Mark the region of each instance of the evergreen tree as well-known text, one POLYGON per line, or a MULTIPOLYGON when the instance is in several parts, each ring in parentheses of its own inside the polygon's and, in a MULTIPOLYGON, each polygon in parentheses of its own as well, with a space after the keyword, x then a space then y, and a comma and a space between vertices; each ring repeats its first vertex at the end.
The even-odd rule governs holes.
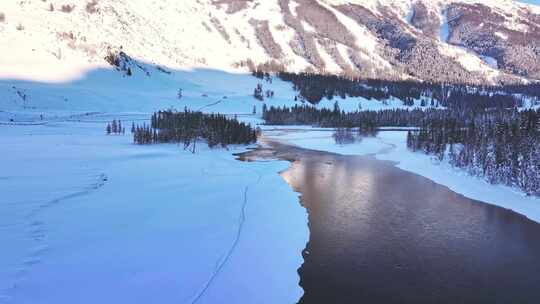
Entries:
POLYGON ((115 121, 114 119, 111 126, 112 130, 111 130, 113 134, 116 134, 118 131, 118 127, 116 119, 115 121))
POLYGON ((264 99, 263 91, 263 87, 262 84, 257 84, 257 86, 254 90, 253 96, 257 99, 261 101, 265 100, 264 99))

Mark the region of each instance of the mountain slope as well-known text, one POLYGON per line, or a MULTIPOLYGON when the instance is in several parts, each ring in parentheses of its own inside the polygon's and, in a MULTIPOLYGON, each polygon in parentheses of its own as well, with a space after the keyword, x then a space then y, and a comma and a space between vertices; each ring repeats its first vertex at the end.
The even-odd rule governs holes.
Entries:
POLYGON ((433 81, 482 83, 512 82, 540 78, 540 12, 535 7, 506 0, 434 0, 208 0, 186 1, 164 0, 158 1, 136 0, 45 0, 27 0, 5 4, 2 9, 4 20, 0 19, 0 52, 11 55, 0 58, 0 77, 28 78, 40 80, 59 81, 76 77, 86 70, 107 65, 106 55, 120 50, 141 61, 174 68, 204 67, 225 70, 245 70, 251 65, 270 63, 269 68, 297 71, 309 70, 388 79, 402 79, 409 78, 433 81))

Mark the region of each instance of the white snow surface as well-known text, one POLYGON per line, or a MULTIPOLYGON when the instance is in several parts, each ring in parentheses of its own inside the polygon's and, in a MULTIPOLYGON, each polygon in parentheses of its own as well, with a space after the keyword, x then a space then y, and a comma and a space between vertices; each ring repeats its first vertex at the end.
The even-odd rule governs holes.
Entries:
POLYGON ((376 138, 367 138, 352 144, 340 145, 336 144, 332 136, 334 131, 330 129, 315 129, 290 127, 270 130, 265 133, 271 139, 284 141, 304 148, 330 152, 345 155, 374 155, 377 159, 395 162, 397 167, 402 169, 425 177, 471 199, 506 208, 523 215, 536 222, 540 223, 540 199, 525 195, 517 189, 501 185, 492 185, 480 178, 469 175, 462 170, 454 168, 445 161, 441 162, 432 157, 419 152, 415 153, 406 148, 406 132, 400 131, 381 131, 376 138))
POLYGON ((0 145, 2 149, 0 180, 0 242, 2 246, 0 264, 0 303, 34 304, 51 303, 294 303, 302 296, 297 270, 303 261, 301 254, 308 239, 307 215, 296 195, 277 172, 287 168, 288 163, 279 161, 247 163, 235 160, 232 153, 241 152, 241 148, 209 150, 200 144, 196 155, 175 145, 139 146, 131 144, 131 136, 105 136, 103 130, 104 121, 120 117, 126 124, 147 117, 138 115, 120 116, 99 115, 78 121, 58 121, 40 125, 0 125, 0 145))
MULTIPOLYGON (((110 48, 121 49, 139 61, 162 65, 174 69, 188 69, 201 68, 231 71, 246 71, 237 63, 250 59, 257 63, 269 62, 269 56, 259 41, 250 20, 268 21, 271 34, 285 55, 280 60, 291 71, 305 70, 310 64, 292 51, 291 40, 295 35, 294 30, 286 25, 277 0, 262 0, 246 1, 247 8, 234 13, 227 13, 227 4, 217 5, 215 0, 182 1, 172 0, 151 1, 143 0, 99 0, 95 14, 86 10, 87 0, 64 1, 60 0, 38 1, 9 1, 3 1, 0 11, 5 15, 5 21, 0 23, 0 53, 10 55, 0 57, 0 77, 51 82, 60 82, 82 78, 91 70, 104 67, 106 63, 104 59, 110 48), (62 12, 62 5, 73 4, 74 8, 70 13, 62 12), (55 9, 51 12, 50 5, 55 9)), ((345 48, 387 69, 394 69, 379 53, 381 42, 363 26, 340 13, 332 6, 342 4, 353 4, 362 5, 379 15, 380 8, 391 9, 406 22, 416 0, 313 0, 330 10, 337 18, 355 37, 357 48, 350 48, 338 43, 338 47, 345 48)), ((442 12, 451 2, 482 3, 505 15, 510 14, 505 22, 510 29, 527 30, 526 22, 520 19, 518 12, 522 10, 539 11, 537 7, 510 0, 421 0, 431 11, 442 12)), ((343 72, 331 56, 323 55, 328 72, 343 72)), ((491 73, 490 67, 486 65, 479 70, 491 73)), ((440 48, 445 45, 446 39, 442 39, 440 48)), ((292 0, 291 7, 297 5, 292 0)))
MULTIPOLYGON (((206 69, 182 70, 170 70, 169 74, 159 71, 154 65, 139 63, 145 71, 137 67, 133 68, 133 76, 129 77, 113 69, 103 68, 90 71, 83 77, 77 80, 55 83, 0 78, 0 123, 7 122, 12 119, 16 122, 32 121, 40 115, 44 115, 44 120, 49 121, 68 116, 83 116, 88 113, 148 113, 159 110, 168 109, 182 110, 186 107, 195 110, 228 114, 251 114, 255 106, 257 114, 261 115, 263 104, 269 106, 290 106, 304 103, 299 99, 294 101, 297 94, 290 83, 282 81, 275 77, 270 83, 245 74, 206 69), (262 102, 253 98, 253 90, 260 82, 265 90, 271 90, 275 92, 274 98, 267 98, 262 102), (182 89, 182 99, 177 98, 179 89, 182 89)), ((395 98, 381 101, 362 98, 345 98, 336 97, 330 100, 325 98, 315 107, 332 109, 336 100, 341 109, 347 111, 366 110, 373 110, 397 108, 406 108, 401 100, 395 98)), ((416 100, 414 106, 421 107, 421 100, 416 100)))
MULTIPOLYGON (((34 304, 75 303, 294 303, 302 296, 297 272, 308 236, 307 215, 295 194, 277 173, 288 167, 286 162, 244 163, 235 160, 232 154, 242 149, 210 150, 200 145, 195 155, 175 145, 132 146, 130 136, 104 136, 105 122, 120 118, 127 126, 132 121, 144 122, 153 111, 171 108, 180 110, 184 108, 235 115, 243 121, 258 124, 263 103, 251 97, 257 83, 275 92, 275 98, 264 100, 269 107, 298 104, 291 84, 274 79, 271 84, 245 74, 233 64, 251 57, 257 64, 268 59, 247 19, 268 20, 275 40, 280 44, 292 69, 303 70, 308 63, 292 51, 288 42, 294 34, 290 28, 277 29, 283 22, 277 1, 256 0, 249 3, 249 10, 229 15, 208 0, 192 1, 99 0, 100 14, 87 14, 84 9, 87 1, 75 0, 75 11, 69 14, 58 11, 65 1, 9 1, 3 1, 0 12, 5 13, 6 21, 0 23, 0 53, 10 56, 0 56, 0 218, 0 268, 0 303, 34 304), (108 49, 120 47, 142 67, 133 66, 133 77, 122 76, 102 60, 108 49), (230 37, 228 42, 212 22, 216 18, 230 37), (56 8, 53 13, 46 10, 51 2, 56 8), (183 98, 177 99, 178 89, 183 90, 183 98), (157 65, 172 73, 159 72, 157 65), (257 114, 251 115, 254 106, 257 114)), ((386 132, 352 145, 334 145, 330 130, 311 130, 304 126, 301 132, 272 131, 264 126, 266 135, 308 148, 346 154, 376 154, 377 158, 399 162, 398 167, 422 175, 469 197, 511 209, 540 223, 540 202, 507 187, 489 185, 422 154, 406 151, 404 133, 386 132)), ((379 43, 365 28, 333 10, 339 20, 355 33, 361 54, 381 66, 388 65, 376 51, 379 43)), ((317 107, 332 108, 336 101, 346 111, 405 107, 400 100, 375 101, 362 98, 324 100, 317 107)), ((326 7, 345 2, 358 3, 376 11, 379 6, 391 6, 406 20, 414 0, 316 0, 326 7)), ((442 48, 476 69, 497 73, 478 57, 443 44, 442 48)), ((504 11, 515 11, 524 5, 508 0, 459 0, 466 2, 482 2, 504 11)), ((436 11, 441 11, 450 0, 423 1, 436 11)), ((338 44, 339 51, 345 55, 349 49, 338 44)), ((327 66, 337 69, 337 64, 328 62, 327 66)))

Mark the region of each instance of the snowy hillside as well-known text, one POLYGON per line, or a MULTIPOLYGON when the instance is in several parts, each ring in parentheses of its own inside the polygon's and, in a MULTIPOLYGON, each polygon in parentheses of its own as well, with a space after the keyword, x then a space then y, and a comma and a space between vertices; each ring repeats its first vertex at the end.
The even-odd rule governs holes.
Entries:
POLYGON ((45 1, 35 0, 16 1, 8 0, 0 8, 0 22, 1 54, 11 54, 0 58, 0 78, 19 78, 55 82, 80 78, 84 72, 108 66, 105 57, 112 51, 122 50, 137 60, 174 69, 207 68, 230 71, 246 71, 249 60, 256 64, 271 63, 291 71, 313 69, 321 71, 359 74, 370 77, 391 78, 411 78, 482 82, 494 82, 498 80, 517 80, 514 76, 535 78, 540 58, 534 51, 538 41, 535 31, 540 25, 540 13, 533 7, 507 0, 490 1, 486 0, 435 1, 431 0, 308 0, 208 0, 186 1, 165 0, 159 1, 133 0, 49 0, 45 1), (504 41, 521 39, 519 35, 529 33, 529 40, 507 46, 504 41), (467 30, 483 46, 471 45, 469 38, 461 34, 467 30), (479 24, 472 16, 483 16, 483 24, 479 24), (518 54, 525 54, 526 63, 518 54))

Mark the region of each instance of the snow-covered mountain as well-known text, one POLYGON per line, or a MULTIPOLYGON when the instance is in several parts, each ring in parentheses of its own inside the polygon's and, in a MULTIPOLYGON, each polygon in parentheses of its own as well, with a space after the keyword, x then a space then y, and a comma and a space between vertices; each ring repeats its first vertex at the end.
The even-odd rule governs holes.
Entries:
POLYGON ((121 51, 141 61, 175 69, 180 68, 207 67, 224 70, 246 70, 248 65, 272 63, 271 67, 284 68, 290 71, 316 70, 322 72, 357 74, 367 77, 397 79, 412 78, 427 80, 469 82, 506 82, 526 78, 535 79, 540 77, 540 8, 508 0, 185 0, 6 0, 0 8, 0 77, 30 78, 36 80, 61 80, 75 77, 84 71, 108 64, 104 58, 110 53, 121 51))

